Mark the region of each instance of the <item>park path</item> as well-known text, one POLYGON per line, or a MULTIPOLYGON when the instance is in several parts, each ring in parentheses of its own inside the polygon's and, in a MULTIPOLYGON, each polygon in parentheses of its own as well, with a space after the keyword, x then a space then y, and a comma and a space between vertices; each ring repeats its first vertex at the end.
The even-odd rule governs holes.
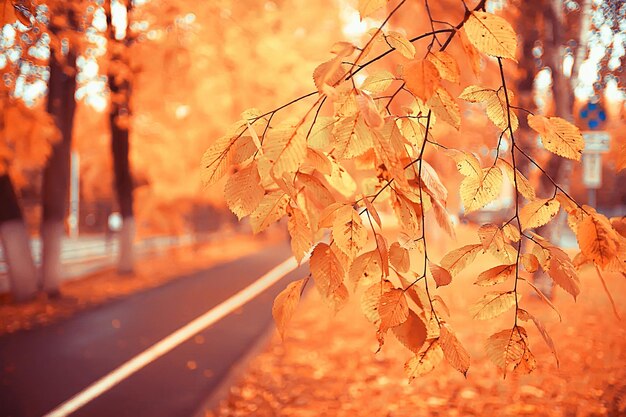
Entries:
MULTIPOLYGON (((0 417, 42 416, 91 384, 160 340, 248 286, 265 273, 290 256, 288 245, 274 245, 254 255, 185 276, 158 287, 78 313, 73 317, 47 326, 0 336, 0 417)), ((167 416, 190 416, 220 384, 229 371, 249 350, 266 331, 271 321, 271 303, 276 294, 291 280, 302 277, 300 270, 289 274, 247 304, 141 369, 70 415, 75 416, 105 417, 116 416, 150 417, 167 416)))

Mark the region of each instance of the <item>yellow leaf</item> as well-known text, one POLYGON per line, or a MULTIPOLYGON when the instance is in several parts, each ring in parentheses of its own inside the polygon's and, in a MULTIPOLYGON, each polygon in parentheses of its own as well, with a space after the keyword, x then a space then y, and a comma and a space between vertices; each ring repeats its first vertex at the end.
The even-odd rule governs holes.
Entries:
POLYGON ((516 326, 512 329, 507 329, 496 333, 489 337, 486 344, 485 349, 491 360, 506 373, 511 368, 525 373, 529 373, 536 368, 536 361, 529 349, 526 330, 520 326, 516 326))
POLYGON ((301 188, 306 196, 308 202, 312 203, 316 207, 321 210, 327 207, 335 201, 334 197, 322 182, 321 180, 311 175, 300 173, 297 175, 298 184, 301 184, 301 188))
POLYGON ((449 271, 431 262, 429 265, 431 273, 435 282, 437 287, 444 286, 450 284, 452 280, 452 277, 449 271))
MULTIPOLYGON (((499 129, 504 130, 508 128, 509 118, 504 90, 497 91, 488 88, 473 85, 466 87, 459 97, 460 98, 473 103, 484 102, 486 105, 486 113, 488 117, 499 129)), ((519 126, 519 122, 515 112, 511 109, 510 114, 512 131, 516 131, 519 126)), ((512 91, 508 91, 509 100, 512 100, 514 96, 512 91)))
POLYGON ((444 79, 454 83, 459 83, 460 77, 460 70, 457 62, 455 58, 450 54, 444 51, 439 51, 435 52, 428 53, 427 59, 433 63, 436 67, 442 79, 444 79))
POLYGON ((218 139, 212 146, 207 149, 203 155, 201 163, 202 165, 202 182, 205 186, 209 186, 217 182, 226 174, 232 158, 232 149, 238 138, 236 137, 225 136, 218 139))
POLYGON ((466 87, 459 97, 464 100, 475 103, 482 102, 486 102, 493 99, 497 97, 495 90, 484 87, 473 85, 466 87))
POLYGON ((379 325, 379 332, 383 334, 389 329, 397 326, 403 323, 407 320, 409 314, 409 310, 406 298, 403 290, 394 288, 388 291, 384 292, 380 298, 379 307, 380 324, 379 325))
POLYGON ((594 212, 584 217, 582 221, 578 224, 577 237, 581 252, 599 266, 604 269, 609 263, 618 254, 620 237, 609 221, 604 215, 594 212))
POLYGON ((331 137, 336 121, 334 117, 329 117, 319 116, 312 128, 307 140, 309 145, 313 148, 318 149, 323 149, 327 148, 330 143, 331 137))
POLYGON ((421 183, 427 192, 436 200, 438 200, 443 203, 447 200, 448 192, 446 188, 440 179, 439 176, 435 170, 429 163, 422 159, 421 164, 421 170, 420 174, 422 182, 421 183))
POLYGON ((363 118, 356 114, 352 116, 340 119, 335 126, 333 133, 335 140, 333 144, 334 148, 333 153, 337 158, 346 159, 350 159, 359 156, 363 154, 373 147, 373 142, 372 135, 363 118))
POLYGON ((324 176, 331 186, 338 192, 346 198, 350 198, 355 192, 357 187, 356 183, 350 174, 335 160, 332 158, 330 159, 332 166, 332 171, 330 176, 326 175, 324 176))
POLYGON ((358 213, 350 206, 346 205, 337 210, 332 225, 332 231, 334 240, 338 248, 352 260, 356 257, 367 241, 367 232, 358 213))
POLYGON ((448 271, 453 276, 457 275, 476 258, 476 256, 482 248, 481 244, 472 244, 470 245, 466 245, 450 252, 443 257, 440 263, 441 267, 448 271))
POLYGON ((400 124, 401 122, 401 127, 402 135, 417 149, 421 149, 425 136, 425 127, 420 122, 406 118, 402 118, 400 124))
POLYGON ((395 79, 396 79, 394 75, 388 71, 384 70, 381 70, 367 77, 361 86, 361 89, 369 92, 372 94, 378 94, 382 93, 387 90, 395 79))
POLYGON ((514 275, 516 269, 516 265, 514 264, 512 265, 500 265, 489 269, 479 274, 478 279, 475 283, 476 285, 487 286, 498 284, 504 282, 514 275))
MULTIPOLYGON (((509 121, 509 115, 510 117, 511 127, 514 132, 519 128, 519 121, 513 109, 507 110, 506 98, 504 90, 500 90, 489 98, 486 103, 486 112, 488 117, 499 129, 504 130, 508 129, 509 121)), ((508 93, 509 99, 509 103, 513 98, 513 94, 510 90, 508 93)))
POLYGON ((250 214, 256 209, 263 198, 265 191, 260 184, 260 178, 255 161, 253 163, 230 176, 225 187, 225 199, 228 206, 231 210, 239 219, 250 214))
POLYGON ((383 275, 385 278, 389 276, 389 263, 388 246, 386 240, 382 234, 375 234, 376 244, 377 248, 376 249, 380 256, 380 264, 382 269, 383 275))
POLYGON ((293 315, 300 300, 301 294, 308 280, 309 277, 289 283, 285 289, 278 294, 274 301, 272 309, 272 314, 281 337, 284 338, 286 328, 293 315))
POLYGON ((401 246, 397 241, 391 244, 389 251, 389 260, 391 264, 397 271, 402 272, 408 272, 410 268, 410 260, 409 251, 401 246))
POLYGON ((367 211, 368 215, 373 218, 378 225, 378 226, 382 228, 382 224, 381 219, 374 205, 369 199, 369 197, 365 196, 363 196, 362 201, 363 201, 367 211))
POLYGON ((505 293, 495 292, 490 292, 486 294, 473 305, 470 309, 471 313, 475 319, 482 320, 488 320, 497 317, 516 305, 516 297, 514 291, 504 292, 505 293))
POLYGON ((528 179, 518 170, 513 170, 513 167, 507 162, 501 159, 498 159, 497 163, 507 176, 512 184, 517 184, 517 189, 522 196, 529 200, 534 200, 536 197, 535 191, 533 187, 530 183, 528 179))
POLYGON ((413 312, 409 310, 408 319, 401 324, 392 328, 392 331, 399 342, 414 353, 418 353, 426 340, 427 334, 427 330, 423 321, 413 312))
POLYGON ((460 372, 465 376, 466 375, 470 365, 470 356, 455 335, 448 326, 444 324, 440 329, 441 335, 440 333, 439 343, 443 351, 445 357, 449 364, 460 372))
POLYGON ((523 231, 529 228, 534 228, 542 226, 548 223, 558 212, 561 204, 555 199, 539 199, 530 202, 519 211, 519 217, 523 231))
POLYGON ((312 246, 312 233, 309 227, 307 219, 303 212, 300 209, 288 206, 287 208, 287 212, 289 216, 288 225, 288 230, 291 237, 291 245, 292 251, 299 264, 302 260, 304 256, 312 246))
POLYGON ((347 287, 342 283, 338 288, 334 290, 332 294, 327 298, 325 300, 329 305, 335 313, 342 309, 348 302, 349 297, 349 293, 347 287))
POLYGON ((496 15, 485 12, 476 11, 472 12, 464 26, 465 32, 469 40, 480 52, 493 56, 511 59, 515 61, 515 55, 517 47, 517 39, 516 34, 511 25, 504 19, 496 15))
POLYGON ((282 191, 274 191, 265 195, 256 209, 250 216, 250 223, 254 233, 259 233, 284 216, 286 212, 286 208, 289 201, 289 196, 282 191))
POLYGON ((296 172, 306 157, 307 149, 305 137, 299 133, 298 129, 287 124, 271 129, 268 133, 263 144, 263 149, 264 155, 273 166, 272 171, 275 177, 282 177, 284 173, 292 173, 296 172))
POLYGON ((489 223, 481 226, 477 233, 481 242, 482 248, 487 251, 491 246, 495 246, 497 248, 504 248, 504 236, 503 232, 499 227, 494 224, 489 223))
POLYGON ((520 237, 520 232, 516 226, 510 223, 509 223, 502 228, 503 233, 506 238, 512 241, 516 242, 520 240, 521 236, 520 237))
POLYGON ((427 102, 428 105, 440 120, 444 121, 458 130, 460 128, 461 118, 459 107, 452 96, 444 88, 438 87, 427 102))
POLYGON ((362 280, 366 280, 371 278, 376 279, 382 279, 382 273, 380 255, 377 249, 359 255, 353 262, 349 271, 349 276, 350 280, 355 286, 362 280))
POLYGON ((445 149, 445 154, 453 159, 456 163, 457 168, 459 172, 466 177, 470 177, 481 178, 483 174, 482 169, 478 160, 475 156, 467 152, 454 149, 445 149))
POLYGON ((306 158, 305 163, 309 165, 314 169, 323 174, 328 175, 332 175, 332 164, 327 156, 322 152, 318 150, 310 148, 307 148, 307 154, 306 158))
POLYGON ((427 60, 421 60, 417 59, 409 62, 404 68, 403 78, 406 84, 407 89, 410 91, 416 96, 425 102, 429 100, 439 86, 440 82, 439 72, 433 63, 427 60))
POLYGON ((344 270, 336 256, 332 251, 329 245, 324 243, 319 243, 313 251, 310 260, 310 268, 312 276, 321 295, 325 298, 330 298, 335 291, 343 284, 344 270))
POLYGON ((361 17, 361 20, 369 16, 376 11, 386 5, 388 0, 358 0, 358 10, 361 17))
POLYGON ((411 381, 417 377, 422 376, 432 371, 444 358, 444 353, 439 343, 439 338, 427 340, 423 348, 419 353, 408 360, 405 365, 405 371, 409 377, 409 381, 411 381))
POLYGON ((356 96, 356 101, 361 115, 366 125, 373 129, 377 129, 381 128, 384 124, 384 120, 379 111, 374 101, 370 95, 360 90, 356 96))
POLYGON ((398 32, 391 31, 387 33, 386 38, 387 42, 394 48, 402 55, 406 58, 413 59, 415 52, 415 48, 413 44, 402 34, 398 32))
POLYGON ((547 259, 548 265, 548 273, 555 283, 560 286, 566 291, 572 295, 575 299, 580 292, 579 281, 576 271, 568 255, 564 251, 559 248, 549 245, 548 247, 549 258, 547 259))
POLYGON ((383 281, 377 282, 369 287, 363 294, 360 302, 360 306, 365 317, 371 322, 378 325, 380 318, 379 311, 382 294, 393 289, 393 285, 389 281, 385 280, 383 281))
POLYGON ((338 56, 328 61, 321 64, 314 70, 313 75, 314 82, 319 92, 323 94, 327 91, 326 86, 330 86, 331 87, 338 83, 342 80, 345 73, 341 66, 343 56, 339 55, 338 56))
POLYGON ((416 237, 420 234, 420 227, 421 211, 417 205, 417 211, 415 204, 402 195, 394 193, 395 198, 392 205, 399 222, 403 230, 411 236, 416 237))
POLYGON ((479 178, 473 177, 466 177, 461 183, 460 188, 461 198, 466 212, 475 211, 483 207, 497 198, 501 191, 503 182, 503 178, 501 170, 497 166, 483 169, 484 176, 479 178))
POLYGON ((533 273, 537 271, 539 267, 539 262, 537 258, 534 254, 530 253, 527 253, 522 255, 520 259, 523 266, 526 271, 530 273, 533 273))
POLYGON ((580 161, 584 147, 584 140, 578 128, 560 117, 552 117, 548 118, 540 115, 528 115, 528 125, 539 134, 543 144, 546 149, 555 154, 570 159, 580 161))
POLYGON ((405 173, 404 172, 404 167, 400 159, 400 155, 393 145, 392 138, 395 134, 399 134, 399 131, 393 119, 389 117, 389 120, 382 131, 373 131, 374 135, 374 148, 377 158, 382 161, 388 171, 394 179, 398 187, 404 190, 409 188, 405 173))
POLYGON ((456 239, 456 235, 455 233, 454 226, 451 220, 450 215, 446 209, 443 205, 439 200, 433 199, 432 202, 433 207, 433 211, 435 215, 435 218, 438 224, 448 235, 454 239, 456 239))
POLYGON ((516 249, 509 243, 504 243, 503 247, 499 248, 495 246, 489 247, 489 252, 500 261, 504 264, 511 264, 516 262, 518 253, 516 249))

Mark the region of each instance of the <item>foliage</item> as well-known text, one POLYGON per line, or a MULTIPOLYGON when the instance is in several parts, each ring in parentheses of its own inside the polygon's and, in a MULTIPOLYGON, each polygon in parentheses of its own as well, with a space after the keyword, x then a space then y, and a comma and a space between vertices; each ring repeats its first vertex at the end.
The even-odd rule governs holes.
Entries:
MULTIPOLYGON (((416 355, 405 364, 409 379, 432 371, 444 358, 463 374, 469 367, 469 356, 449 324, 445 305, 433 286, 451 285, 460 272, 483 253, 491 253, 502 263, 478 275, 476 285, 486 286, 501 285, 507 288, 489 292, 477 302, 471 312, 476 319, 487 320, 515 309, 511 325, 488 338, 485 351, 503 371, 531 372, 536 366, 522 321, 532 321, 556 356, 555 346, 540 321, 521 307, 519 284, 530 284, 526 276, 540 268, 574 298, 580 293, 577 266, 591 261, 601 269, 626 273, 626 239, 616 231, 616 225, 592 208, 577 204, 552 178, 553 196, 539 200, 533 186, 517 169, 522 157, 548 174, 515 143, 519 117, 526 117, 550 153, 579 161, 584 145, 579 129, 564 119, 534 114, 513 105, 513 95, 507 84, 504 65, 514 67, 517 47, 516 33, 505 19, 485 11, 485 0, 465 12, 462 21, 409 39, 398 32, 386 31, 385 26, 406 2, 401 0, 378 28, 370 30, 370 39, 362 47, 341 41, 332 48, 333 58, 316 67, 313 76, 317 90, 266 113, 254 109, 245 111, 239 121, 205 153, 202 164, 205 185, 211 185, 228 174, 227 203, 239 217, 249 216, 255 232, 288 215, 293 250, 299 262, 313 246, 310 262, 312 278, 324 299, 335 309, 342 308, 353 289, 363 287, 362 305, 365 316, 376 325, 381 348, 389 330, 416 355), (478 210, 496 199, 506 176, 516 189, 513 216, 502 224, 484 224, 478 231, 477 242, 451 251, 438 263, 429 257, 428 242, 433 238, 425 225, 434 220, 446 233, 454 233, 446 205, 448 190, 427 158, 431 151, 440 151, 453 160, 464 178, 459 189, 466 213, 478 210), (492 161, 484 166, 459 143, 454 148, 441 144, 431 131, 436 122, 458 130, 464 117, 448 86, 460 82, 460 58, 445 51, 450 43, 461 43, 467 59, 473 63, 482 53, 492 57, 498 65, 500 78, 497 86, 468 85, 459 97, 463 101, 485 103, 487 116, 502 133, 491 141, 498 151, 492 161), (547 223, 563 208, 580 244, 581 252, 573 262, 567 254, 531 230, 547 223), (292 104, 313 97, 316 102, 298 117, 276 123, 275 114, 292 104), (396 51, 403 64, 394 72, 369 68, 396 51), (402 231, 400 235, 384 227, 379 211, 392 210, 402 231), (359 85, 356 75, 366 68, 373 72, 359 85), (410 265, 409 253, 420 253, 421 265, 410 265), (392 102, 409 99, 409 104, 395 112, 392 102), (418 48, 422 40, 432 39, 425 51, 418 48), (385 49, 376 56, 373 51, 380 44, 385 49), (509 143, 508 151, 501 152, 503 142, 509 143), (442 44, 436 36, 448 36, 442 44), (360 188, 354 180, 364 178, 360 188)), ((308 278, 289 285, 275 300, 274 314, 282 335, 308 278)), ((387 5, 384 0, 358 2, 362 18, 387 5)))

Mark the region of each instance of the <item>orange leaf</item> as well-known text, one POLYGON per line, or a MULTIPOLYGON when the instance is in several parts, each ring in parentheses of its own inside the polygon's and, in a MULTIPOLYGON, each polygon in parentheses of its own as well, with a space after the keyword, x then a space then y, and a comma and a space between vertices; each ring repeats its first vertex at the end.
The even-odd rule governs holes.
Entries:
POLYGON ((280 334, 283 339, 287 325, 291 319, 299 302, 301 294, 309 278, 305 278, 289 283, 285 289, 278 294, 274 301, 272 309, 272 314, 273 316, 280 334))
POLYGON ((478 277, 478 279, 475 283, 476 285, 487 286, 498 284, 504 282, 510 278, 514 274, 516 269, 516 265, 514 264, 512 265, 500 265, 489 269, 481 273, 478 277))
POLYGON ((441 325, 441 334, 439 339, 439 343, 443 351, 445 357, 449 364, 466 376, 468 370, 470 365, 470 356, 455 335, 447 325, 441 325))
POLYGON ((415 353, 419 352, 425 341, 427 336, 427 330, 423 321, 413 312, 409 310, 409 314, 407 320, 398 326, 392 328, 392 331, 397 339, 408 349, 415 353))
POLYGON ((432 371, 444 358, 444 353, 439 343, 439 339, 431 339, 426 341, 425 345, 420 352, 405 363, 405 371, 409 377, 409 381, 411 381, 417 377, 422 376, 432 371))
POLYGON ((344 270, 336 256, 332 251, 328 244, 323 243, 319 243, 313 251, 310 261, 310 270, 319 291, 323 297, 330 298, 335 291, 342 285, 344 276, 344 270))
POLYGON ((496 333, 489 337, 486 344, 486 351, 491 360, 506 373, 509 368, 527 373, 531 372, 536 366, 536 362, 532 354, 529 349, 526 330, 522 326, 517 326, 512 329, 507 329, 496 333))
POLYGON ((379 331, 384 334, 389 329, 395 327, 403 323, 407 320, 409 314, 409 310, 406 298, 403 290, 394 288, 388 291, 384 292, 380 298, 379 307, 379 314, 380 318, 379 331))
POLYGON ((516 305, 516 297, 513 291, 507 292, 490 292, 486 294, 475 304, 471 307, 470 311, 475 319, 486 320, 497 317, 516 305))
POLYGON ((404 68, 403 78, 406 84, 407 89, 426 103, 433 95, 440 84, 440 77, 437 69, 433 63, 427 60, 421 60, 417 59, 409 62, 404 68))
POLYGON ((410 262, 409 251, 401 246, 397 241, 391 244, 389 251, 389 260, 392 265, 400 272, 408 272, 410 268, 410 262))
POLYGON ((559 212, 560 204, 556 199, 539 199, 530 202, 520 210, 519 215, 520 222, 523 230, 542 226, 548 223, 559 212))
POLYGON ((475 259, 482 246, 479 244, 472 244, 470 245, 466 245, 450 252, 443 257, 440 263, 442 267, 448 271, 451 275, 455 276, 459 273, 475 259))
POLYGON ((433 263, 428 264, 432 275, 437 287, 444 286, 450 284, 452 280, 452 275, 446 269, 439 266, 433 263))

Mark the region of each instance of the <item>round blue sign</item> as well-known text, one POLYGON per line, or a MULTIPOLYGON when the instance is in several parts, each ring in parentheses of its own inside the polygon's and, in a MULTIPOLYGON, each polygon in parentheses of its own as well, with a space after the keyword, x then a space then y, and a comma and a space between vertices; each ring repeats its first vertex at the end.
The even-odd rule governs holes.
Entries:
POLYGON ((585 126, 589 130, 601 130, 604 126, 606 119, 606 113, 604 109, 600 104, 589 102, 581 108, 579 114, 581 121, 585 126))

